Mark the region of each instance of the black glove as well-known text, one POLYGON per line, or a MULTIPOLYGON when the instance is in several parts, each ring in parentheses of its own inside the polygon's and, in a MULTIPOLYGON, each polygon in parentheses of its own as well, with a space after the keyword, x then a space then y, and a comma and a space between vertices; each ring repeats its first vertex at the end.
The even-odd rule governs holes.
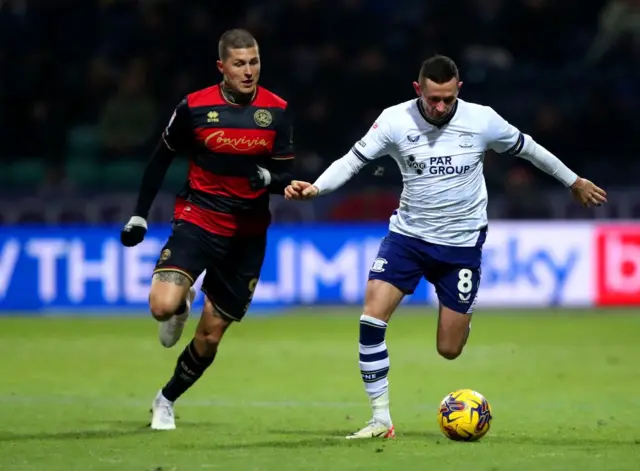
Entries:
POLYGON ((253 191, 262 189, 266 187, 270 184, 271 180, 271 175, 268 170, 261 167, 257 166, 256 170, 249 178, 250 187, 251 187, 253 191))
POLYGON ((145 219, 139 216, 133 216, 122 229, 120 237, 122 244, 127 247, 132 247, 137 245, 142 242, 147 232, 147 223, 145 219))

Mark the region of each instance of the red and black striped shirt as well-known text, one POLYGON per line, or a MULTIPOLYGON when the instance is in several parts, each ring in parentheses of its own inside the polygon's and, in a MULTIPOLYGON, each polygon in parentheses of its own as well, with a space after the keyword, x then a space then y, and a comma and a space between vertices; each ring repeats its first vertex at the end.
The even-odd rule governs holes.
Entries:
MULTIPOLYGON (((271 221, 269 206, 269 192, 282 193, 290 178, 278 177, 284 175, 290 177, 290 168, 294 157, 292 124, 287 107, 287 102, 265 88, 259 87, 253 100, 248 105, 234 105, 225 100, 219 84, 188 95, 179 103, 162 136, 162 143, 170 154, 183 153, 190 157, 186 189, 178 195, 174 217, 197 225, 210 232, 226 236, 264 234, 271 221), (249 178, 257 173, 257 166, 265 168, 272 174, 272 183, 266 188, 253 190, 249 178)), ((145 208, 139 206, 135 212, 144 212, 145 208)))

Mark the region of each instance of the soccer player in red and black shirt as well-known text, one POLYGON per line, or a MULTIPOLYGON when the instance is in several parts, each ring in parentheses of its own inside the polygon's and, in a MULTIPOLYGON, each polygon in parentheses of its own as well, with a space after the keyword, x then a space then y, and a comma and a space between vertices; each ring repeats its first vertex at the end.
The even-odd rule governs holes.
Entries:
POLYGON ((195 292, 191 285, 206 270, 202 288, 205 295, 205 306, 194 338, 179 357, 174 375, 153 401, 152 428, 162 430, 175 429, 173 404, 203 373, 213 361, 224 333, 232 322, 241 320, 249 307, 261 271, 266 245, 266 231, 270 224, 269 193, 283 194, 292 177, 290 173, 293 156, 292 127, 286 101, 257 85, 260 73, 260 59, 257 43, 251 34, 243 30, 230 30, 220 38, 218 68, 224 77, 222 83, 190 94, 179 103, 145 171, 134 215, 122 230, 121 239, 124 246, 133 246, 141 242, 147 230, 146 217, 175 153, 186 153, 190 158, 188 184, 177 198, 172 233, 162 250, 154 272, 149 300, 151 313, 160 323, 160 341, 166 348, 175 345, 183 330, 195 292))

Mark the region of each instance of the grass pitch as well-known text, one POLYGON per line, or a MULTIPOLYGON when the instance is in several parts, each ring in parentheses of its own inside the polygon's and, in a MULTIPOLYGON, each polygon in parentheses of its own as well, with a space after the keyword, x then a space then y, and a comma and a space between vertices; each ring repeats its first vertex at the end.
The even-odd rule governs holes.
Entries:
POLYGON ((452 362, 439 358, 435 350, 435 313, 402 308, 391 323, 388 335, 392 413, 398 436, 395 441, 347 442, 343 436, 364 425, 370 414, 357 364, 358 310, 321 309, 308 316, 250 317, 229 331, 214 366, 177 404, 178 431, 154 433, 148 429, 150 401, 172 372, 176 358, 196 325, 192 318, 179 345, 167 351, 158 344, 154 322, 148 318, 0 318, 0 470, 102 470, 137 471, 258 470, 327 470, 350 471, 451 469, 541 471, 638 470, 640 458, 640 316, 614 311, 476 313, 469 344, 461 358, 452 362), (483 393, 492 404, 494 419, 490 433, 479 443, 452 443, 440 435, 436 420, 437 404, 449 391, 468 387, 483 393))

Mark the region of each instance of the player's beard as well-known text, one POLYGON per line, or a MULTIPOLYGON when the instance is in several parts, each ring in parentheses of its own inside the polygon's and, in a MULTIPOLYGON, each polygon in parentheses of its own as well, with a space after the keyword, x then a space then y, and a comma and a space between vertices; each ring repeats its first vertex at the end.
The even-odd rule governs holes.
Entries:
POLYGON ((233 104, 243 105, 247 104, 251 102, 255 96, 257 89, 257 87, 249 93, 243 93, 234 88, 228 83, 224 79, 221 85, 221 90, 223 94, 225 99, 229 102, 233 104))

